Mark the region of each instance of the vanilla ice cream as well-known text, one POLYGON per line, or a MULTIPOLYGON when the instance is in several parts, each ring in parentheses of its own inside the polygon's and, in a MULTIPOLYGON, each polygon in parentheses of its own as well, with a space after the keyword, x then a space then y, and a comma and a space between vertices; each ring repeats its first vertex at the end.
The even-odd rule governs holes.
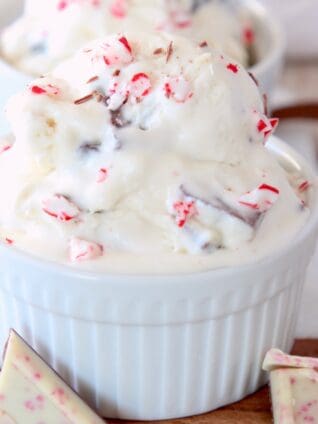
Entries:
POLYGON ((133 33, 117 34, 93 42, 50 74, 33 82, 27 89, 10 100, 6 110, 13 134, 0 143, 0 236, 4 242, 45 258, 96 270, 132 272, 165 272, 202 270, 213 267, 245 263, 259 259, 290 241, 305 223, 309 215, 306 196, 312 182, 297 174, 288 174, 265 146, 278 121, 266 117, 263 102, 255 83, 242 66, 220 53, 191 43, 185 39, 163 33, 152 34, 133 33))
POLYGON ((4 57, 16 67, 30 74, 38 76, 51 70, 63 60, 71 56, 77 50, 91 40, 105 36, 110 33, 126 30, 162 30, 183 35, 199 43, 205 43, 211 47, 222 49, 226 53, 244 65, 248 65, 248 48, 253 39, 253 33, 249 25, 244 20, 237 16, 221 1, 166 0, 26 0, 25 12, 21 17, 3 32, 1 40, 1 49, 4 57))

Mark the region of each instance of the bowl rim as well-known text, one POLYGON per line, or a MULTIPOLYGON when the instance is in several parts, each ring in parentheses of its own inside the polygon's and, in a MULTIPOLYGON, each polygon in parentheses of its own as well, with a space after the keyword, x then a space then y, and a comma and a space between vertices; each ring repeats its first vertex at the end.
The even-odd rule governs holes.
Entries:
POLYGON ((271 47, 263 58, 247 69, 252 73, 258 75, 263 74, 267 69, 271 68, 271 65, 283 58, 287 43, 286 37, 282 26, 277 18, 273 15, 270 12, 259 0, 244 0, 243 4, 246 4, 247 9, 251 10, 253 18, 257 17, 269 35, 271 47))
MULTIPOLYGON (((258 260, 239 265, 214 267, 206 270, 180 273, 162 273, 152 274, 148 272, 142 273, 123 273, 82 270, 77 267, 40 257, 36 255, 12 246, 8 246, 4 242, 0 242, 0 255, 7 255, 14 259, 14 263, 22 262, 28 266, 34 267, 42 272, 73 279, 75 278, 84 282, 100 282, 104 283, 111 281, 121 286, 130 286, 132 281, 138 282, 145 286, 151 286, 149 279, 158 282, 176 283, 197 277, 207 280, 209 276, 213 275, 216 279, 222 277, 226 278, 236 273, 244 274, 249 273, 257 268, 266 268, 271 264, 286 256, 307 239, 318 235, 318 184, 316 183, 313 191, 311 195, 311 203, 310 214, 307 221, 301 229, 289 240, 280 247, 274 250, 272 254, 263 257, 258 260)), ((267 143, 274 154, 290 158, 300 170, 303 169, 305 176, 310 177, 317 182, 317 178, 310 165, 304 157, 282 140, 273 135, 267 143)))

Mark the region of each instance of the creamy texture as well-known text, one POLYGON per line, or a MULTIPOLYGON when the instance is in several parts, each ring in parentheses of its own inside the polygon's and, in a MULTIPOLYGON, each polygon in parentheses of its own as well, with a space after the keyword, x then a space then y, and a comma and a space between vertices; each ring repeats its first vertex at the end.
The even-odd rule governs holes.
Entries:
POLYGON ((305 202, 310 183, 301 176, 288 174, 264 146, 278 121, 265 117, 263 104, 255 83, 241 66, 217 52, 207 52, 183 39, 159 33, 153 36, 133 33, 114 35, 90 44, 47 77, 36 80, 23 92, 14 97, 8 104, 7 113, 12 129, 13 139, 4 140, 0 149, 0 196, 5 207, 0 207, 0 236, 8 243, 44 257, 93 269, 121 272, 174 272, 203 270, 213 267, 251 262, 267 255, 291 240, 307 220, 309 212, 305 202))
POLYGON ((0 375, 0 424, 105 424, 104 420, 97 416, 66 384, 15 332, 11 331, 6 348, 3 366, 0 375))
POLYGON ((262 368, 270 372, 271 393, 274 417, 274 424, 297 424, 318 423, 318 359, 316 358, 293 356, 287 355, 276 349, 272 349, 267 354, 262 368))
POLYGON ((245 20, 240 18, 229 11, 222 1, 167 0, 26 0, 25 14, 3 32, 1 40, 1 49, 6 59, 25 72, 38 76, 51 70, 63 60, 69 57, 79 48, 88 42, 114 32, 125 30, 162 30, 185 36, 198 43, 205 42, 212 48, 219 48, 232 57, 243 64, 248 66, 248 54, 247 50, 253 39, 253 33, 245 20))

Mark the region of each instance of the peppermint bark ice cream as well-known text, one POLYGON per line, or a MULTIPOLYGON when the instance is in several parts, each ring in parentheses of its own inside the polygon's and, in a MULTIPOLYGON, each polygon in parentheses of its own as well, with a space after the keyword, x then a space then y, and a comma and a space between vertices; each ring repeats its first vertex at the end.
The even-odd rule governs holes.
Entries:
POLYGON ((105 36, 113 32, 141 29, 146 30, 162 30, 182 35, 198 43, 204 43, 208 46, 221 49, 244 65, 248 65, 248 49, 253 40, 253 32, 243 19, 237 16, 221 1, 167 0, 45 0, 26 0, 24 15, 2 33, 1 48, 4 57, 15 66, 27 73, 38 76, 51 70, 63 60, 71 56, 78 49, 91 40, 105 36))
POLYGON ((289 242, 303 226, 309 215, 306 198, 311 183, 298 174, 289 174, 265 147, 278 121, 266 117, 262 100, 254 81, 240 65, 217 51, 209 52, 185 39, 160 33, 154 35, 134 33, 116 34, 93 42, 49 75, 33 82, 27 89, 10 100, 6 111, 14 134, 2 142, 0 160, 0 194, 3 206, 0 210, 0 235, 3 241, 44 258, 97 270, 131 272, 173 272, 202 270, 220 266, 239 264, 260 259, 289 242))

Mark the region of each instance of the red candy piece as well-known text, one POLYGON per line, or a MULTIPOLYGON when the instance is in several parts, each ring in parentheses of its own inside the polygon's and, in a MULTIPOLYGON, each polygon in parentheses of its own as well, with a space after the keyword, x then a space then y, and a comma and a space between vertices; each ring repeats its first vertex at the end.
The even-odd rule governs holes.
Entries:
POLYGON ((189 99, 193 96, 193 92, 191 92, 191 86, 189 82, 182 76, 177 77, 168 77, 164 85, 164 89, 165 95, 168 99, 172 98, 178 103, 183 103, 189 99))
POLYGON ((108 170, 105 168, 101 168, 98 172, 98 174, 97 183, 101 183, 103 182, 107 179, 108 175, 108 170))
POLYGON ((49 215, 63 222, 67 222, 72 220, 78 216, 81 210, 71 201, 66 197, 60 194, 56 194, 50 198, 46 199, 42 202, 43 207, 43 211, 49 215))
POLYGON ((60 89, 57 87, 51 84, 47 84, 42 86, 38 85, 34 85, 30 87, 32 93, 36 95, 40 95, 44 94, 50 96, 56 96, 60 94, 60 89))
POLYGON ((256 113, 257 115, 257 128, 258 132, 263 134, 264 138, 264 144, 267 140, 273 133, 277 127, 279 123, 279 119, 277 118, 273 118, 269 119, 264 115, 256 113))
POLYGON ((116 18, 120 19, 124 18, 127 14, 127 0, 114 0, 110 6, 110 13, 116 18))
POLYGON ((239 67, 238 69, 238 65, 231 63, 230 62, 227 66, 227 69, 234 73, 238 73, 239 67))
POLYGON ((280 192, 278 188, 271 186, 267 184, 262 184, 257 188, 252 191, 247 193, 243 195, 239 198, 239 203, 242 205, 254 210, 261 212, 265 212, 269 210, 277 200, 280 192))
POLYGON ((105 42, 101 47, 103 52, 103 60, 107 66, 119 65, 123 65, 133 62, 132 49, 126 37, 123 36, 119 38, 109 42, 105 42))
POLYGON ((195 202, 196 201, 188 201, 190 202, 182 201, 178 201, 173 204, 173 208, 175 213, 176 213, 176 221, 177 225, 181 228, 185 226, 185 225, 190 219, 198 214, 197 208, 195 202))
POLYGON ((122 36, 124 37, 119 38, 119 42, 123 44, 123 45, 129 53, 132 53, 132 49, 126 37, 122 36))
POLYGON ((298 186, 299 193, 300 192, 304 192, 308 190, 310 186, 310 184, 307 180, 303 182, 298 186))
POLYGON ((37 94, 46 94, 46 90, 38 86, 32 86, 31 89, 32 93, 37 94))
POLYGON ((75 237, 70 240, 69 247, 69 257, 72 262, 80 262, 94 259, 99 257, 104 254, 104 250, 103 246, 97 243, 88 241, 75 237))
POLYGON ((11 239, 7 237, 5 239, 6 244, 11 245, 14 243, 14 240, 11 239))
POLYGON ((130 87, 129 91, 131 95, 132 96, 136 99, 139 100, 143 97, 147 96, 150 92, 151 88, 151 84, 150 79, 148 75, 144 73, 136 73, 132 78, 130 83, 130 87))

